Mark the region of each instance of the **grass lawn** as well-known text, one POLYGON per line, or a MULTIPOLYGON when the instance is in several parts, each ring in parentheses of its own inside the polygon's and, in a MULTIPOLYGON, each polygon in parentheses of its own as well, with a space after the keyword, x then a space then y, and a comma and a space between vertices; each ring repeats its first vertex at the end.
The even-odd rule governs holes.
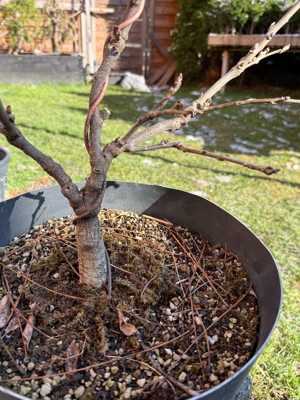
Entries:
MULTIPOLYGON (((204 142, 196 137, 204 138, 206 150, 221 152, 256 163, 281 168, 281 172, 270 177, 239 166, 198 156, 184 154, 172 149, 131 155, 124 154, 114 161, 107 179, 159 184, 189 191, 201 191, 203 195, 233 214, 249 227, 271 250, 281 270, 284 290, 284 302, 280 320, 271 341, 251 373, 254 381, 254 399, 284 399, 295 400, 300 398, 300 315, 299 311, 300 289, 299 245, 300 241, 300 144, 299 105, 280 104, 248 106, 227 109, 205 114, 192 121, 179 135, 162 134, 156 141, 172 136, 176 140, 184 140, 185 145, 201 148, 204 142)), ((1 99, 5 105, 10 104, 16 117, 16 124, 33 144, 62 164, 75 181, 81 181, 89 175, 88 156, 83 143, 83 128, 87 110, 89 86, 81 85, 44 85, 0 86, 1 99)), ((138 117, 162 97, 162 93, 144 94, 129 92, 116 87, 110 87, 103 102, 109 105, 112 117, 104 124, 102 139, 103 144, 125 134, 138 117)), ((54 183, 38 165, 18 150, 9 146, 12 158, 8 174, 8 195, 13 196, 24 190, 30 190, 54 183)), ((265 94, 244 90, 239 92, 231 91, 214 99, 213 104, 253 97, 277 97, 289 94, 287 90, 265 94)), ((177 98, 192 100, 199 96, 201 92, 198 87, 185 87, 177 94, 177 98)), ((0 145, 7 145, 4 138, 0 137, 0 145)))

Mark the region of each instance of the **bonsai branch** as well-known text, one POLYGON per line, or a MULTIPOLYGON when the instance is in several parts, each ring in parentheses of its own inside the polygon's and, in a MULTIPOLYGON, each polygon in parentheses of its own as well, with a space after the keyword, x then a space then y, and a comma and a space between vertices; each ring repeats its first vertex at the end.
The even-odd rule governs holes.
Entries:
POLYGON ((290 97, 288 96, 282 96, 284 97, 265 99, 251 99, 243 100, 232 102, 221 104, 219 105, 209 106, 204 109, 204 111, 211 111, 230 107, 234 106, 238 106, 248 104, 265 103, 276 104, 280 102, 289 103, 296 103, 300 104, 300 100, 290 99, 290 97))
POLYGON ((61 187, 63 194, 67 197, 70 202, 70 205, 75 209, 80 208, 83 202, 83 197, 76 186, 60 164, 56 163, 51 157, 46 155, 36 148, 27 140, 19 129, 14 125, 14 117, 11 113, 11 108, 9 105, 6 110, 5 110, 1 101, 0 102, 0 121, 4 125, 0 126, 0 131, 6 138, 9 143, 23 151, 27 155, 37 162, 46 172, 56 180, 61 187))
POLYGON ((169 143, 167 139, 157 144, 146 146, 126 147, 128 148, 124 151, 131 152, 152 151, 160 149, 175 148, 181 151, 195 154, 200 155, 207 157, 213 158, 219 161, 225 161, 233 163, 238 164, 247 168, 265 173, 267 175, 271 175, 276 173, 280 171, 280 169, 273 168, 272 166, 263 166, 259 165, 249 162, 230 157, 229 155, 211 153, 204 150, 200 150, 189 148, 184 146, 182 142, 173 142, 169 143))
MULTIPOLYGON (((176 93, 180 88, 182 83, 182 74, 180 74, 176 80, 175 83, 174 87, 171 87, 168 91, 164 98, 159 101, 152 109, 143 116, 139 118, 132 128, 130 129, 122 139, 119 139, 119 144, 123 146, 124 145, 128 144, 130 139, 141 125, 142 125, 149 120, 156 118, 157 116, 158 111, 166 105, 170 99, 172 95, 176 93)), ((171 115, 177 114, 181 114, 181 112, 175 112, 171 115)), ((176 111, 176 108, 173 106, 172 110, 176 111)), ((166 113, 164 114, 160 114, 162 115, 166 115, 166 113)))

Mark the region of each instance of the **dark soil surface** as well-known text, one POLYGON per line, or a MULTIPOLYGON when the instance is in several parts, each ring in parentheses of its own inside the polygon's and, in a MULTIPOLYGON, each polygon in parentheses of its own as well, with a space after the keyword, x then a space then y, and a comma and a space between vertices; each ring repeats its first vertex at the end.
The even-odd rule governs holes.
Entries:
POLYGON ((7 298, 11 312, 10 321, 17 322, 10 332, 8 315, 0 308, 0 320, 2 341, 1 350, 0 375, 3 386, 32 399, 56 400, 79 399, 126 399, 130 398, 185 399, 214 387, 237 372, 251 358, 258 336, 259 313, 256 296, 251 288, 249 280, 237 257, 220 244, 211 245, 198 234, 166 222, 133 213, 103 211, 99 214, 105 244, 111 261, 112 277, 112 301, 108 300, 107 287, 95 290, 80 282, 74 229, 71 216, 47 222, 11 242, 0 255, 1 277, 0 300, 2 305, 7 298), (15 314, 15 309, 11 303, 18 307, 23 332, 22 336, 15 314), (33 323, 36 327, 26 340, 24 345, 23 336, 33 323), (65 375, 66 369, 79 371, 65 375), (25 276, 30 271, 29 280, 25 281, 25 276), (27 324, 23 316, 32 324, 27 324))

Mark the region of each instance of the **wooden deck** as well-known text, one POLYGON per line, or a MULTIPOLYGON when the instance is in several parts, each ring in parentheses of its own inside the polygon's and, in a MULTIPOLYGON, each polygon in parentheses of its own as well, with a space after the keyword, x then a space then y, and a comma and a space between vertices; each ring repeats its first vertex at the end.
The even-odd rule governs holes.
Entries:
MULTIPOLYGON (((222 51, 222 64, 221 77, 227 73, 229 69, 230 53, 236 51, 248 51, 256 43, 260 43, 264 39, 265 35, 240 35, 216 34, 212 33, 208 35, 208 49, 218 51, 222 51)), ((300 34, 288 34, 286 35, 276 35, 269 43, 269 48, 274 49, 282 48, 287 45, 290 44, 289 52, 300 52, 300 34)), ((224 93, 225 89, 224 85, 220 93, 224 93)))
MULTIPOLYGON (((245 50, 245 47, 250 48, 256 43, 261 42, 266 35, 228 35, 214 34, 212 33, 208 35, 208 48, 216 50, 223 50, 227 49, 233 51, 245 50)), ((270 47, 275 48, 280 48, 289 44, 290 44, 290 51, 299 52, 300 50, 300 34, 292 34, 290 35, 276 35, 270 42, 270 47)))

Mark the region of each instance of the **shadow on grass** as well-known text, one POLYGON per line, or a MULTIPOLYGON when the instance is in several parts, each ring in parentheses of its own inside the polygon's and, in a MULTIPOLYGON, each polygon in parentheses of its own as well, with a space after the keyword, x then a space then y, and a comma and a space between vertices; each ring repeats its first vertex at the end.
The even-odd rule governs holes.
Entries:
POLYGON ((83 140, 83 133, 82 136, 75 135, 71 133, 69 133, 65 131, 53 131, 44 127, 43 128, 30 125, 27 125, 23 123, 18 126, 21 128, 30 129, 36 131, 40 131, 42 130, 52 135, 59 135, 66 136, 77 139, 82 140, 83 140))
MULTIPOLYGON (((272 177, 270 177, 259 175, 254 175, 256 176, 246 174, 239 171, 235 173, 227 170, 217 170, 213 168, 209 168, 196 165, 190 165, 181 163, 177 161, 177 164, 183 167, 193 169, 197 169, 211 171, 217 174, 223 175, 223 174, 235 176, 242 176, 246 178, 263 180, 265 181, 269 181, 271 180, 279 183, 285 185, 298 188, 300 189, 300 183, 297 183, 274 178, 274 174, 272 177)), ((139 157, 145 157, 163 161, 167 163, 172 164, 174 163, 174 160, 170 160, 164 157, 150 155, 149 153, 145 154, 139 153, 132 153, 132 156, 139 157)), ((257 174, 261 174, 263 173, 257 172, 257 174)))

